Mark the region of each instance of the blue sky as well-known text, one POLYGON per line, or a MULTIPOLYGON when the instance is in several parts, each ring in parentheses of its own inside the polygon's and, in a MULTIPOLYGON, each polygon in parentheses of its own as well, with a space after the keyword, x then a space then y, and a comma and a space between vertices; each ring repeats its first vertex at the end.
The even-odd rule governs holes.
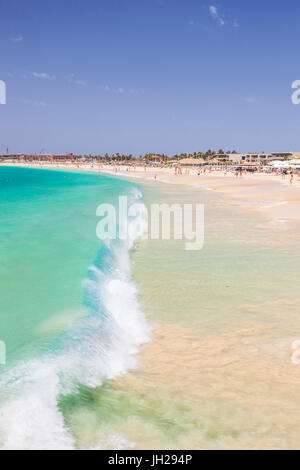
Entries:
POLYGON ((300 151, 300 107, 291 103, 292 82, 300 78, 299 33, 300 2, 296 0, 219 0, 59 0, 0 0, 0 79, 7 83, 7 105, 0 105, 0 154, 8 147, 10 152, 39 152, 110 153, 114 152, 140 154, 147 152, 174 153, 224 149, 244 151, 300 151))

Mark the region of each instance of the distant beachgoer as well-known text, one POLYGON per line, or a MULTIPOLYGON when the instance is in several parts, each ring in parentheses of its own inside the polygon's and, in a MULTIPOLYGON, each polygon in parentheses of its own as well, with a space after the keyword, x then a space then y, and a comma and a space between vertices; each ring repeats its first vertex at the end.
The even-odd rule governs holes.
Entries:
POLYGON ((294 174, 291 170, 290 175, 290 183, 292 186, 294 178, 294 174))

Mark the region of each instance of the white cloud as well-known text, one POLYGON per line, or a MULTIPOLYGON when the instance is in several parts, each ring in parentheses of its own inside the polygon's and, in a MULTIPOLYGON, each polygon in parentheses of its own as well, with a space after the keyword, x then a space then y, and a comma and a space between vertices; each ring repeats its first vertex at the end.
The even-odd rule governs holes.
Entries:
POLYGON ((238 28, 240 26, 237 20, 233 20, 231 16, 230 15, 225 16, 224 14, 220 14, 219 9, 214 5, 210 5, 209 8, 209 12, 214 21, 215 21, 222 27, 228 24, 232 25, 234 28, 238 28))
POLYGON ((218 15, 217 7, 216 7, 212 5, 210 7, 209 5, 209 10, 211 14, 213 17, 217 17, 218 15))
POLYGON ((36 78, 49 80, 53 80, 57 78, 56 77, 55 75, 50 75, 47 73, 43 72, 37 73, 39 72, 33 72, 33 76, 36 78))
POLYGON ((119 94, 124 94, 125 90, 124 89, 120 87, 121 88, 117 88, 116 92, 119 94))
POLYGON ((213 19, 218 22, 220 26, 224 26, 225 24, 225 20, 223 16, 219 14, 218 8, 216 6, 212 5, 209 6, 209 11, 213 19))
POLYGON ((12 42, 19 43, 17 42, 22 42, 24 38, 22 37, 24 36, 19 36, 15 37, 12 37, 11 40, 12 42))

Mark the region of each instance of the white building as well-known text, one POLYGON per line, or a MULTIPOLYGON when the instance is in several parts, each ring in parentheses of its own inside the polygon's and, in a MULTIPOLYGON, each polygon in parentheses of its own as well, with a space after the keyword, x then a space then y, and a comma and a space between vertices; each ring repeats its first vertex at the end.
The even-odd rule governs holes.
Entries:
POLYGON ((277 160, 286 160, 290 158, 292 158, 293 154, 292 152, 282 152, 278 153, 267 153, 269 154, 261 153, 253 153, 241 154, 241 163, 255 163, 259 165, 267 165, 271 163, 272 161, 277 160))
POLYGON ((221 163, 227 164, 234 163, 238 163, 241 161, 241 157, 242 155, 237 153, 231 154, 220 154, 214 155, 214 159, 216 159, 221 163))
POLYGON ((248 153, 250 154, 245 154, 241 155, 241 162, 244 163, 255 163, 259 165, 267 165, 273 159, 272 154, 256 153, 248 153))

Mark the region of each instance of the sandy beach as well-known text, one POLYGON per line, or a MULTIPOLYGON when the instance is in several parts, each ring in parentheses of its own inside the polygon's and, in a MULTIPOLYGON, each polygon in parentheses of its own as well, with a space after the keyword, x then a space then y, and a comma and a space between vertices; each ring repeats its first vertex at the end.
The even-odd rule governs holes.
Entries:
MULTIPOLYGON (((244 173, 242 177, 236 177, 233 171, 207 171, 198 175, 198 169, 184 168, 181 176, 175 174, 174 168, 144 167, 119 166, 90 164, 36 164, 32 163, 28 164, 17 163, 13 166, 28 167, 33 168, 64 169, 102 173, 128 178, 134 180, 147 181, 190 186, 194 189, 198 187, 220 193, 232 200, 238 200, 244 204, 245 209, 260 210, 267 218, 274 219, 300 220, 300 177, 296 175, 291 185, 288 174, 284 180, 281 175, 261 173, 244 173)), ((0 163, 1 166, 11 166, 7 163, 0 163)))

